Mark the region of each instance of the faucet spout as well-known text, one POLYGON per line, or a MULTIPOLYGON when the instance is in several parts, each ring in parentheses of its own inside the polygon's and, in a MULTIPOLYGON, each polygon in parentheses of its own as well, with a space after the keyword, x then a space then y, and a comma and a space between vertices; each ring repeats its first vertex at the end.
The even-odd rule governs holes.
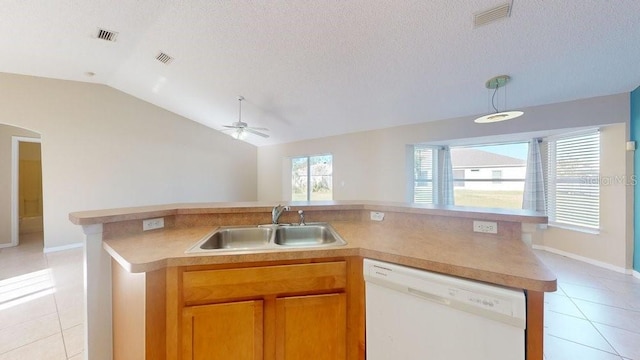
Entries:
POLYGON ((278 221, 281 215, 284 211, 289 211, 291 207, 287 206, 277 205, 272 210, 272 224, 278 224, 278 221))

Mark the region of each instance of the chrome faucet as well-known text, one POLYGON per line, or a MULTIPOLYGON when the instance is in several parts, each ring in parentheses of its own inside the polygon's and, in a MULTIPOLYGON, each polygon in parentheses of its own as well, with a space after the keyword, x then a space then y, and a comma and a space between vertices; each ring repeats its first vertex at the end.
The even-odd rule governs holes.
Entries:
POLYGON ((284 211, 289 211, 291 207, 287 206, 278 205, 272 208, 272 224, 278 224, 278 221, 281 215, 284 211))

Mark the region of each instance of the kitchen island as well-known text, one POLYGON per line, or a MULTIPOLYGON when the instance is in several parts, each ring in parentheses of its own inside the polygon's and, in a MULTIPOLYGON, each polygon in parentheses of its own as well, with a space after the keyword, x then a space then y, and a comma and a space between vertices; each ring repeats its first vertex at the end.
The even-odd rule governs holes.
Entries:
MULTIPOLYGON (((297 210, 304 210, 307 222, 329 222, 349 244, 339 247, 286 249, 255 251, 221 251, 193 254, 184 251, 217 227, 225 225, 253 225, 270 223, 272 203, 179 204, 70 213, 71 222, 82 226, 86 235, 87 343, 86 352, 91 359, 111 359, 113 343, 127 346, 128 351, 133 351, 127 341, 137 333, 148 346, 140 345, 138 358, 179 358, 193 350, 185 349, 184 343, 195 341, 182 333, 189 324, 183 317, 201 315, 206 304, 220 304, 230 299, 213 296, 216 290, 210 286, 202 286, 198 274, 212 276, 233 269, 245 269, 249 277, 266 276, 294 267, 297 274, 310 270, 309 280, 315 287, 274 291, 261 286, 262 294, 235 294, 233 300, 254 301, 243 305, 256 317, 264 316, 264 328, 252 328, 254 334, 266 334, 254 342, 255 353, 264 353, 266 359, 288 349, 277 336, 281 330, 273 308, 299 300, 300 295, 324 296, 317 299, 331 301, 331 315, 346 311, 345 358, 356 359, 364 357, 364 306, 362 272, 362 258, 370 258, 493 284, 526 290, 527 297, 527 359, 542 359, 542 331, 543 293, 556 290, 556 278, 533 253, 523 238, 523 224, 546 224, 546 216, 532 212, 454 207, 420 206, 404 204, 369 202, 331 202, 327 203, 290 203, 291 211, 282 214, 281 223, 297 223, 297 210), (473 232, 473 220, 496 222, 497 234, 473 232), (142 232, 142 219, 164 218, 165 228, 142 232), (371 221, 370 212, 384 212, 384 221, 371 221), (125 315, 137 306, 138 320, 125 315), (112 317, 115 328, 113 340, 110 328, 112 317), (159 354, 150 354, 161 343, 159 354), (328 296, 345 294, 344 299, 328 296), (159 324, 162 329, 154 334, 159 324), (292 296, 279 298, 283 294, 292 296)), ((119 358, 118 349, 112 355, 119 358)))

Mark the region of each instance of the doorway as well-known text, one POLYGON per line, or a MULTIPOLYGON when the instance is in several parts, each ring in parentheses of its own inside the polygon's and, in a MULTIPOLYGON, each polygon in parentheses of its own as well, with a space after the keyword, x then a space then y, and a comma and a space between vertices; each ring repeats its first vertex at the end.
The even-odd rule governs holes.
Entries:
POLYGON ((11 246, 16 246, 20 244, 21 238, 33 240, 43 239, 43 210, 42 177, 41 142, 39 138, 12 136, 11 172, 12 176, 11 201, 12 206, 11 215, 11 246))

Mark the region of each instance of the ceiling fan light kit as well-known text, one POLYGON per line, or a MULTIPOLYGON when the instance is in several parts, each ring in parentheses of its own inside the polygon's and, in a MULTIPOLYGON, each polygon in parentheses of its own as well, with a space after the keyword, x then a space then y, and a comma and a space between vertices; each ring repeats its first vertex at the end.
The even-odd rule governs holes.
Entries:
POLYGON ((234 130, 236 131, 231 132, 230 136, 238 140, 245 140, 247 137, 247 132, 243 131, 245 130, 238 128, 240 129, 234 130))
POLYGON ((245 140, 249 134, 253 134, 264 138, 268 138, 270 136, 259 131, 268 131, 268 128, 249 127, 247 123, 242 121, 241 116, 242 101, 244 100, 244 96, 238 96, 239 106, 239 117, 237 122, 234 122, 230 125, 224 125, 225 129, 222 131, 232 131, 229 135, 235 139, 241 140, 245 140))
POLYGON ((491 98, 491 104, 496 113, 494 113, 485 115, 475 119, 474 122, 477 123, 491 123, 509 120, 514 119, 523 115, 524 113, 521 111, 506 111, 500 112, 495 104, 495 97, 497 92, 499 88, 504 87, 510 80, 510 76, 506 75, 500 75, 494 77, 490 79, 484 84, 487 89, 494 89, 493 94, 491 98))

